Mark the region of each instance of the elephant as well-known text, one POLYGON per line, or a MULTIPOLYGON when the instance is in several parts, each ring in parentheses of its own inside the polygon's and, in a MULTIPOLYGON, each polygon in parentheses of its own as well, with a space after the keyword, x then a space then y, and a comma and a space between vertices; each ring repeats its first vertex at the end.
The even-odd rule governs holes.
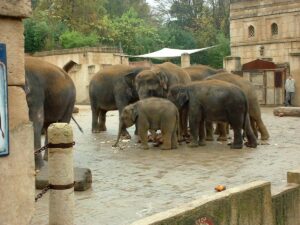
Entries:
MULTIPOLYGON (((98 133, 102 131, 106 131, 106 112, 112 110, 118 110, 120 116, 124 107, 139 100, 139 98, 135 88, 134 82, 135 76, 145 68, 139 67, 132 67, 125 65, 113 65, 95 74, 91 80, 89 86, 89 92, 92 114, 92 133, 98 133)), ((126 129, 122 129, 122 134, 127 136, 128 139, 130 136, 126 129)))
MULTIPOLYGON (((69 123, 71 119, 76 97, 76 90, 73 81, 65 71, 54 65, 45 61, 33 57, 25 56, 25 87, 26 99, 29 110, 29 119, 32 121, 34 129, 34 148, 38 150, 41 146, 41 133, 43 128, 46 130, 51 123, 60 122, 69 123)), ((35 162, 36 168, 41 168, 44 164, 41 153, 35 155, 35 162)), ((46 158, 47 154, 45 153, 46 158)))
POLYGON ((119 127, 118 137, 116 142, 113 146, 117 146, 120 138, 122 129, 127 128, 133 125, 133 124, 137 124, 138 130, 138 134, 141 141, 141 145, 143 149, 148 149, 148 138, 147 134, 148 130, 152 131, 161 130, 163 142, 161 149, 166 150, 173 149, 177 148, 178 144, 179 121, 179 113, 177 107, 173 103, 166 99, 162 98, 153 97, 149 97, 138 101, 125 107, 122 112, 119 127))
MULTIPOLYGON (((172 63, 168 62, 153 66, 151 69, 142 71, 136 76, 135 81, 136 88, 140 99, 143 99, 149 97, 157 97, 166 98, 168 92, 171 86, 177 84, 187 84, 191 82, 191 80, 189 76, 183 69, 172 63)), ((183 136, 187 136, 187 111, 185 107, 179 110, 180 116, 180 128, 183 136)))
POLYGON ((171 87, 171 88, 168 94, 168 99, 172 101, 179 108, 188 103, 189 118, 190 130, 192 138, 191 142, 189 145, 190 147, 205 146, 205 121, 218 122, 228 122, 233 129, 234 135, 234 139, 231 148, 235 149, 239 149, 243 147, 243 139, 241 131, 243 128, 248 139, 247 146, 255 148, 257 144, 256 138, 251 128, 248 112, 248 103, 247 98, 240 88, 227 82, 216 80, 207 80, 205 81, 193 82, 187 85, 178 85, 171 87))
POLYGON ((199 81, 203 80, 208 77, 217 73, 221 71, 222 70, 217 70, 211 67, 205 65, 197 64, 198 65, 194 65, 187 67, 183 68, 189 75, 191 79, 191 81, 199 81))
MULTIPOLYGON (((269 134, 266 127, 263 122, 261 116, 260 106, 256 95, 255 88, 250 81, 247 80, 237 75, 227 72, 221 72, 223 73, 218 73, 209 77, 206 78, 206 80, 216 80, 214 79, 225 81, 235 85, 242 89, 245 94, 247 97, 249 105, 249 114, 252 128, 254 133, 255 133, 256 137, 258 137, 257 128, 261 135, 261 140, 268 140, 269 138, 269 134)), ((223 129, 221 136, 227 135, 225 134, 223 129)))

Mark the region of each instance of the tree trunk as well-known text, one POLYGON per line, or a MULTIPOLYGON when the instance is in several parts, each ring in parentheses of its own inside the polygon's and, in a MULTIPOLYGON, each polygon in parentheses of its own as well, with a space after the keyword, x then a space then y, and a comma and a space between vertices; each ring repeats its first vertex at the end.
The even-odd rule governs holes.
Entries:
POLYGON ((278 107, 273 110, 273 114, 276 116, 280 116, 280 117, 284 116, 299 117, 300 117, 300 107, 278 107))

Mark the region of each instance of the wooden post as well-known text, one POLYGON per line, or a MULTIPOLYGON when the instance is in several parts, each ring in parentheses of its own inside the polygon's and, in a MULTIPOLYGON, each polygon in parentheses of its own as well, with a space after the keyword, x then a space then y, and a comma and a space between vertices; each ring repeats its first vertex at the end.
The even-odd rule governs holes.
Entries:
POLYGON ((49 225, 73 225, 74 221, 74 182, 73 159, 73 134, 72 129, 70 125, 66 123, 53 123, 48 129, 48 139, 49 143, 48 152, 49 183, 50 187, 49 206, 49 225))

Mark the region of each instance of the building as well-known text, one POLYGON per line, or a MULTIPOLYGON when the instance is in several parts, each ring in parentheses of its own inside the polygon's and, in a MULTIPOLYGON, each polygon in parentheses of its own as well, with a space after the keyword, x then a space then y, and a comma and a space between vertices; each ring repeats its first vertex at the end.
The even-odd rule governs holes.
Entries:
POLYGON ((88 91, 89 85, 90 80, 94 74, 105 67, 118 64, 122 64, 129 65, 128 57, 123 56, 122 52, 119 48, 109 47, 90 47, 86 48, 81 48, 58 50, 48 51, 35 53, 34 56, 58 66, 68 72, 74 82, 76 89, 76 104, 84 104, 89 103, 89 95, 88 91))
POLYGON ((224 62, 224 67, 231 71, 235 71, 242 70, 244 64, 252 62, 250 68, 247 64, 248 69, 246 75, 252 82, 257 83, 265 90, 259 90, 260 94, 261 102, 265 104, 282 104, 284 97, 284 81, 288 74, 292 74, 296 82, 296 94, 294 100, 295 105, 300 105, 300 0, 232 0, 230 7, 230 28, 231 50, 231 57, 227 57, 224 62), (264 68, 263 64, 269 61, 273 62, 277 66, 270 68, 264 68), (274 89, 276 85, 280 85, 280 91, 274 89), (261 60, 255 62, 258 58, 261 60), (283 80, 280 84, 279 80, 283 80))

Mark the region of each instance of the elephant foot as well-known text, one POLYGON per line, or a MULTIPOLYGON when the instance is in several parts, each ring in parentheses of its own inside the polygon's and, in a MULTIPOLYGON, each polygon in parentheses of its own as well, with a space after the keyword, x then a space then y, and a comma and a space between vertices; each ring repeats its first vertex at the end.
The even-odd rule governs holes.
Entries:
POLYGON ((102 131, 107 131, 107 130, 106 126, 101 126, 99 129, 100 133, 102 131))
POLYGON ((93 128, 92 131, 92 133, 100 133, 100 129, 98 128, 93 128))
POLYGON ((200 146, 197 144, 199 143, 192 141, 194 142, 191 142, 188 146, 188 147, 193 148, 200 146))
POLYGON ((163 150, 171 150, 171 146, 166 146, 162 145, 160 149, 163 150))
POLYGON ((257 147, 257 143, 255 143, 245 142, 245 146, 251 148, 256 148, 257 147))
POLYGON ((147 145, 141 145, 141 149, 146 150, 150 149, 149 148, 149 146, 147 145))
POLYGON ((178 147, 177 143, 176 145, 172 145, 171 148, 172 149, 177 149, 178 147))
POLYGON ((231 143, 230 148, 233 149, 242 149, 243 148, 243 144, 239 144, 231 143))
POLYGON ((261 135, 261 140, 265 140, 264 141, 269 139, 269 135, 261 135))
POLYGON ((217 139, 217 141, 227 141, 227 137, 221 136, 220 135, 217 139))
POLYGON ((206 139, 206 141, 214 141, 214 140, 213 136, 207 136, 206 139))
POLYGON ((200 141, 198 143, 199 146, 206 146, 206 144, 204 140, 200 141))

